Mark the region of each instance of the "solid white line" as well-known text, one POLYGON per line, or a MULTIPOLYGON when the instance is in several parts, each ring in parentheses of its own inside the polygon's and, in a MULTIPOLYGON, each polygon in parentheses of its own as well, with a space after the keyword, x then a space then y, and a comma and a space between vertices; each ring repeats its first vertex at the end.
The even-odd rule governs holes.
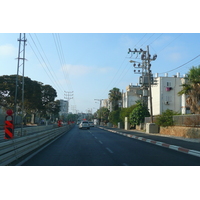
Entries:
POLYGON ((194 155, 195 156, 200 157, 200 152, 195 150, 189 150, 188 154, 194 155))
POLYGON ((105 148, 111 153, 113 153, 109 148, 105 148))
POLYGON ((169 148, 174 150, 178 151, 178 149, 179 147, 174 145, 170 145, 169 148))

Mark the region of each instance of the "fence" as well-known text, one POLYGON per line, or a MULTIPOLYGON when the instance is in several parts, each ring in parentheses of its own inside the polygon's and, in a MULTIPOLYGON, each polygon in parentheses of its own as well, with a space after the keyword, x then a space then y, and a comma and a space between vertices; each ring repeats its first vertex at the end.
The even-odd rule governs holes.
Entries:
MULTIPOLYGON (((55 126, 57 125, 49 125, 47 126, 42 126, 24 127, 23 129, 19 128, 16 128, 14 131, 14 135, 15 137, 19 137, 30 134, 41 131, 43 131, 51 129, 55 126)), ((4 138, 5 132, 4 130, 0 130, 0 143, 4 138)))
POLYGON ((174 125, 179 126, 194 127, 200 127, 200 115, 198 114, 193 114, 189 115, 177 115, 173 116, 174 124, 174 125))
MULTIPOLYGON (((177 126, 195 127, 200 127, 200 114, 192 114, 188 115, 174 115, 173 117, 174 125, 177 126)), ((150 117, 145 117, 145 123, 150 123, 150 117)), ((156 117, 153 118, 153 123, 157 122, 156 121, 156 117)))
POLYGON ((7 165, 17 160, 23 156, 43 145, 49 141, 61 135, 72 128, 72 126, 68 125, 66 126, 57 128, 53 128, 53 129, 41 132, 36 133, 22 137, 13 139, 0 143, 0 165, 2 166, 7 165))

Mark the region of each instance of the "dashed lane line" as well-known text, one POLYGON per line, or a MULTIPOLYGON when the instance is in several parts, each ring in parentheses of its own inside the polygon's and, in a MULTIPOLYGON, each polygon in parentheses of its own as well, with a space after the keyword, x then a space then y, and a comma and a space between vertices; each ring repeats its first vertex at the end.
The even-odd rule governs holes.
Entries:
POLYGON ((103 144, 102 141, 99 140, 99 143, 103 144))
POLYGON ((105 148, 111 153, 113 153, 113 151, 108 148, 105 148))

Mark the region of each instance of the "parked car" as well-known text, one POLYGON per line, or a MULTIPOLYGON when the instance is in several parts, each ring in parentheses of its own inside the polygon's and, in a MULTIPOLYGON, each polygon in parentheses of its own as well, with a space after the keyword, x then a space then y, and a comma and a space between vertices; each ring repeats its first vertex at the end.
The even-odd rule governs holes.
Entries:
POLYGON ((85 128, 86 129, 90 129, 90 126, 88 121, 82 121, 79 125, 79 129, 84 129, 85 128))
POLYGON ((94 123, 91 121, 89 121, 89 123, 90 127, 94 127, 94 123))

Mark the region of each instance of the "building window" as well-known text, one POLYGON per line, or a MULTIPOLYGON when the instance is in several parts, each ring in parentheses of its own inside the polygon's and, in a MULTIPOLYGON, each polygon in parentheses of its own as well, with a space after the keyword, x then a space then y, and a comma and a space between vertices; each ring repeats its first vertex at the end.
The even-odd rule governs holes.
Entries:
POLYGON ((171 87, 171 82, 167 82, 167 87, 171 87))

